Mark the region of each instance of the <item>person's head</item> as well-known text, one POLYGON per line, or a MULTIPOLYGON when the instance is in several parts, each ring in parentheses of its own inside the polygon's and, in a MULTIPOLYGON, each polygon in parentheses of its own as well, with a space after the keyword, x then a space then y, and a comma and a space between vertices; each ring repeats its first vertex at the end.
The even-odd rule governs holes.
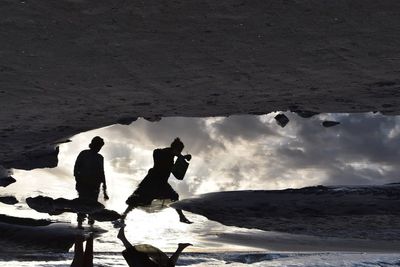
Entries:
POLYGON ((173 142, 172 142, 170 146, 172 149, 174 155, 180 155, 184 147, 184 145, 182 141, 177 137, 178 138, 175 138, 173 142))
POLYGON ((101 137, 97 136, 95 137, 94 137, 89 145, 89 147, 90 149, 95 151, 98 152, 100 151, 104 144, 104 141, 101 137))

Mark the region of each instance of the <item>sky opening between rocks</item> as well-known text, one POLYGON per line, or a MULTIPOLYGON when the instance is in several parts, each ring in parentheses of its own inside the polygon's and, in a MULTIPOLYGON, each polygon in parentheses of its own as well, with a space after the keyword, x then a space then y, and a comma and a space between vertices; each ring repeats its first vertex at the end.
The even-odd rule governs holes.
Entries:
POLYGON ((164 118, 158 122, 149 122, 141 118, 129 125, 115 125, 79 134, 71 138, 72 142, 61 145, 60 150, 58 167, 51 169, 39 169, 27 172, 18 170, 13 171, 17 182, 6 190, 20 196, 25 197, 39 193, 55 197, 75 198, 76 194, 74 189, 73 164, 79 152, 87 147, 93 137, 98 135, 104 138, 105 144, 100 153, 105 157, 105 170, 111 199, 125 198, 132 192, 153 164, 152 153, 153 149, 168 146, 175 137, 180 137, 185 145, 183 153, 189 153, 193 156, 185 178, 182 182, 170 177, 170 182, 182 198, 209 192, 231 190, 264 190, 294 188, 316 185, 365 185, 398 182, 400 174, 399 156, 400 120, 399 116, 386 116, 371 113, 361 114, 322 114, 307 118, 302 118, 293 113, 284 113, 291 121, 283 128, 278 125, 274 118, 277 112, 260 116, 241 116, 202 118, 184 118, 180 117, 164 118), (339 121, 339 125, 327 128, 321 126, 324 120, 339 121))

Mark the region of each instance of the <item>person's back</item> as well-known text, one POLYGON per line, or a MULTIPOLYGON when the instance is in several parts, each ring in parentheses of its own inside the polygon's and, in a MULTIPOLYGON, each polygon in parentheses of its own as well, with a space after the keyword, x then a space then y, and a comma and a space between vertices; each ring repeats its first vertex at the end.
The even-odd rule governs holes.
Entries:
POLYGON ((98 186, 103 182, 104 178, 103 156, 99 154, 95 151, 91 149, 83 150, 79 155, 76 161, 74 169, 74 174, 77 184, 91 186, 98 186))
POLYGON ((174 155, 171 149, 172 148, 165 148, 161 149, 156 149, 153 151, 153 155, 154 165, 150 171, 154 175, 160 178, 160 181, 167 182, 168 179, 172 170, 174 163, 174 155))

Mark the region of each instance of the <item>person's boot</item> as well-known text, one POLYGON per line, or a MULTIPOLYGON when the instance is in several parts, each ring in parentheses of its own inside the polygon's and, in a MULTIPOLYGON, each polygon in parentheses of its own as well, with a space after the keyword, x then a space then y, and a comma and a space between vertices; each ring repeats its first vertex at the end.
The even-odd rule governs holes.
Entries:
POLYGON ((192 224, 193 222, 188 219, 184 216, 180 217, 180 222, 188 224, 192 224))
POLYGON ((192 224, 193 222, 187 219, 185 215, 183 214, 182 210, 178 209, 176 209, 176 210, 179 215, 180 222, 188 224, 192 224))

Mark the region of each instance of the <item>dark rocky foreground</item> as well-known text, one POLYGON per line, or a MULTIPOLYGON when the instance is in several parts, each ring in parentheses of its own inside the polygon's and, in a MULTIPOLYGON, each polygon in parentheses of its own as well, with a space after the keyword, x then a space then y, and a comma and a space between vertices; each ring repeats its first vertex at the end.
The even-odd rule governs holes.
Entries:
POLYGON ((57 215, 61 214, 65 212, 80 213, 90 214, 91 218, 97 221, 114 221, 120 219, 120 214, 115 211, 111 210, 105 209, 104 205, 98 202, 87 201, 77 198, 70 200, 71 199, 60 198, 54 199, 50 197, 42 196, 38 196, 34 197, 27 197, 26 202, 30 208, 43 213, 47 213, 50 215, 57 215))
POLYGON ((0 252, 10 252, 14 253, 20 249, 27 251, 37 251, 41 250, 49 252, 67 252, 73 245, 77 236, 82 234, 82 231, 77 229, 70 224, 65 223, 61 223, 45 220, 37 220, 29 218, 21 218, 4 215, 0 215, 0 243, 1 245, 0 252))
POLYGON ((227 225, 271 231, 277 231, 298 234, 314 235, 324 237, 351 238, 383 240, 400 240, 400 184, 395 184, 381 186, 349 187, 328 187, 320 186, 297 189, 262 191, 236 191, 211 193, 202 195, 197 198, 183 200, 173 205, 173 206, 198 214, 227 225))

